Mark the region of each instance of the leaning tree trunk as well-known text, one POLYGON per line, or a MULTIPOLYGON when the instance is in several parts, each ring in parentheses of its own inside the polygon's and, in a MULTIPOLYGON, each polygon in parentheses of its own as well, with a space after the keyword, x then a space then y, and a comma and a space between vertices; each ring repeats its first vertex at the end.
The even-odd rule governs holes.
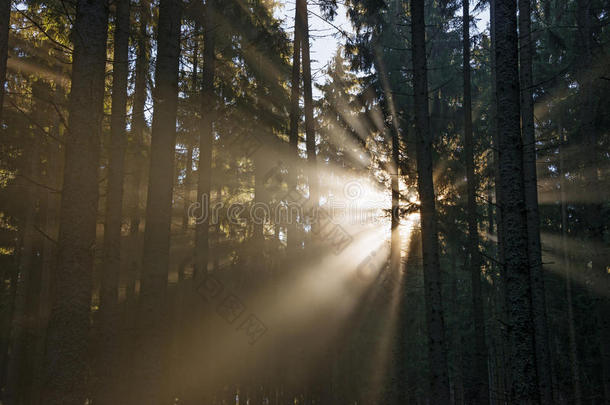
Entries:
POLYGON ((150 164, 140 292, 138 307, 136 345, 134 368, 134 384, 135 396, 132 402, 153 405, 160 404, 162 399, 165 351, 167 344, 163 319, 166 306, 166 291, 168 274, 171 216, 176 130, 176 122, 178 95, 178 82, 182 4, 181 0, 161 0, 159 6, 157 41, 157 58, 155 68, 154 112, 152 126, 150 164))
POLYGON ((478 220, 476 198, 476 188, 477 188, 474 165, 474 158, 475 154, 473 137, 472 118, 471 78, 470 59, 471 54, 470 43, 470 30, 469 0, 463 0, 463 75, 464 97, 464 139, 466 163, 467 191, 468 246, 469 258, 469 265, 471 273, 472 297, 474 328, 473 354, 474 358, 471 386, 468 391, 471 392, 470 400, 478 404, 489 404, 488 360, 481 280, 481 266, 482 262, 479 247, 478 220))
POLYGON ((435 196, 433 178, 432 151, 432 135, 430 129, 428 100, 427 63, 425 41, 425 31, 424 0, 412 0, 410 3, 412 19, 412 38, 413 82, 415 97, 415 123, 417 158, 418 188, 421 204, 420 210, 426 310, 426 318, 428 334, 428 358, 430 369, 430 393, 431 403, 438 404, 445 404, 450 402, 447 359, 441 290, 441 275, 438 248, 438 238, 435 207, 435 196))
POLYGON ((128 58, 130 17, 129 0, 117 0, 115 8, 116 15, 115 22, 113 64, 111 131, 107 180, 106 204, 100 297, 97 371, 96 404, 114 404, 119 400, 117 388, 120 380, 118 376, 120 339, 118 333, 120 322, 118 296, 121 262, 120 258, 121 244, 123 190, 125 155, 127 144, 126 124, 127 92, 129 63, 128 58))
POLYGON ((499 150, 499 166, 501 181, 501 190, 502 220, 505 268, 506 296, 509 328, 511 367, 512 375, 511 400, 516 403, 527 404, 539 403, 539 392, 537 380, 531 300, 531 284, 528 254, 528 241, 523 172, 523 149, 520 124, 520 92, 518 74, 518 53, 516 3, 509 0, 496 1, 495 17, 496 45, 495 50, 496 70, 497 111, 502 113, 497 115, 499 150))
POLYGON ((521 100, 521 112, 523 143, 523 162, 526 209, 527 213, 528 247, 532 293, 532 305, 536 347, 536 361, 542 403, 553 403, 553 396, 547 322, 545 290, 542 263, 540 233, 540 221, 538 209, 534 114, 532 69, 533 45, 531 29, 531 0, 519 0, 519 44, 521 100))
POLYGON ((93 265, 98 201, 98 174, 100 141, 103 106, 108 10, 106 1, 78 0, 73 39, 74 46, 68 128, 66 140, 65 167, 62 193, 58 245, 58 264, 53 283, 54 294, 46 344, 45 377, 42 397, 46 404, 81 405, 85 403, 89 329, 93 265))
POLYGON ((207 273, 209 258, 209 221, 211 213, 209 209, 210 204, 213 136, 213 128, 215 104, 214 99, 215 57, 215 41, 216 33, 213 3, 209 0, 205 5, 204 38, 204 63, 202 75, 201 126, 199 149, 198 176, 197 200, 201 205, 202 211, 196 227, 195 250, 195 276, 202 277, 207 273))
POLYGON ((10 23, 11 0, 0 0, 0 73, 0 124, 2 119, 4 91, 4 86, 6 79, 6 75, 8 51, 8 47, 10 23))

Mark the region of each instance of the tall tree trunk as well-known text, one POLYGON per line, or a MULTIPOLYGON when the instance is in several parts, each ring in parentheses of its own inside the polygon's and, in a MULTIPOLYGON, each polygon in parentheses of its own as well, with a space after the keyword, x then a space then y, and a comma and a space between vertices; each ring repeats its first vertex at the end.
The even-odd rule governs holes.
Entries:
MULTIPOLYGON (((596 74, 593 69, 597 62, 594 57, 593 51, 596 46, 595 33, 596 11, 591 1, 578 0, 577 4, 578 42, 580 47, 578 80, 580 87, 581 112, 580 117, 580 132, 584 138, 584 187, 583 194, 592 196, 592 200, 586 204, 586 225, 590 246, 591 273, 594 285, 601 291, 610 291, 610 275, 607 270, 608 256, 608 244, 604 240, 605 217, 603 213, 603 197, 597 197, 596 193, 603 189, 599 176, 601 166, 600 162, 603 156, 598 145, 599 141, 599 128, 596 122, 598 106, 600 102, 600 98, 597 94, 596 74)), ((610 351, 607 347, 610 336, 610 301, 607 295, 591 292, 595 306, 600 345, 601 359, 602 394, 606 401, 610 403, 610 351)))
POLYGON ((2 121, 3 104, 4 92, 4 87, 6 79, 6 75, 8 52, 8 47, 10 23, 11 0, 0 0, 0 73, 0 124, 2 121))
POLYGON ((401 246, 399 224, 400 226, 400 190, 399 177, 400 173, 399 150, 399 135, 396 127, 394 125, 390 127, 392 143, 391 188, 391 238, 390 261, 391 271, 394 272, 400 271, 401 255, 401 246))
POLYGON ((297 6, 299 9, 302 33, 301 49, 302 53, 303 87, 304 102, 305 124, 307 159, 308 166, 307 173, 309 188, 309 197, 311 208, 315 210, 318 206, 319 192, 316 157, 315 125, 313 113, 312 84, 309 35, 308 19, 307 0, 297 0, 297 6))
POLYGON ((566 139, 563 133, 563 128, 559 125, 560 138, 559 163, 560 187, 561 211, 561 228, 563 259, 563 263, 565 271, 565 280, 568 333, 570 367, 573 395, 573 401, 575 405, 582 405, 582 393, 580 371, 580 363, 577 346, 572 288, 572 280, 571 261, 569 257, 567 238, 568 236, 568 222, 566 192, 563 147, 566 143, 566 139))
POLYGON ((520 124, 520 92, 518 74, 518 52, 516 3, 509 0, 496 1, 495 17, 496 45, 495 49, 496 71, 497 111, 502 111, 497 117, 499 148, 499 166, 501 181, 502 224, 504 249, 506 293, 510 339, 512 380, 511 395, 513 402, 524 404, 540 403, 535 356, 535 343, 533 329, 531 299, 531 284, 528 254, 528 240, 523 173, 523 149, 520 124))
POLYGON ((126 122, 128 73, 129 67, 128 55, 129 45, 130 10, 129 0, 117 0, 115 7, 115 21, 113 67, 111 133, 107 180, 106 203, 100 297, 97 371, 96 404, 113 404, 118 402, 119 366, 119 353, 120 343, 118 334, 120 319, 118 296, 121 262, 120 258, 121 242, 123 190, 125 155, 127 145, 126 122))
POLYGON ((128 208, 129 224, 129 244, 131 252, 130 262, 128 266, 127 288, 126 297, 130 298, 135 292, 135 283, 139 267, 141 256, 138 251, 139 243, 139 232, 141 217, 140 202, 144 160, 144 137, 147 126, 145 118, 145 111, 147 96, 147 88, 149 69, 149 40, 147 30, 149 22, 149 0, 141 0, 139 6, 139 27, 136 39, 137 49, 135 72, 135 81, 132 112, 132 142, 130 146, 131 180, 128 208))
POLYGON ((136 347, 134 373, 135 395, 134 402, 153 405, 159 404, 162 399, 162 393, 166 344, 166 335, 163 321, 166 305, 166 293, 168 273, 172 198, 176 133, 176 124, 178 93, 178 78, 182 5, 181 0, 160 0, 157 39, 157 56, 155 70, 154 111, 152 127, 150 164, 140 292, 138 307, 136 347))
MULTIPOLYGON (((295 19, 292 72, 291 77, 291 94, 290 111, 289 146, 290 154, 289 159, 292 163, 289 169, 288 187, 291 192, 296 192, 297 182, 297 174, 299 157, 298 152, 299 126, 299 105, 300 93, 301 71, 302 24, 300 13, 300 7, 295 7, 295 19)), ((288 209, 287 222, 287 247, 289 252, 292 253, 296 250, 298 244, 297 227, 297 217, 293 218, 288 209)), ((288 201, 286 203, 290 204, 292 202, 288 201)))
POLYGON ((463 64, 464 108, 464 139, 466 163, 467 193, 468 241, 469 263, 471 275, 473 316, 474 324, 474 368, 472 372, 471 401, 480 404, 489 404, 488 365, 488 352, 486 342, 486 336, 481 283, 481 256, 479 250, 478 220, 476 198, 477 180, 475 176, 474 161, 475 154, 473 136, 472 117, 471 77, 470 58, 471 54, 470 43, 470 27, 469 0, 462 0, 463 12, 463 64))
MULTIPOLYGON (((28 355, 33 347, 29 345, 33 327, 33 318, 31 308, 32 289, 40 280, 40 271, 36 262, 35 242, 36 236, 36 208, 38 204, 38 194, 37 186, 29 182, 25 186, 25 207, 23 217, 20 223, 22 230, 22 240, 19 255, 19 274, 18 274, 10 339, 10 353, 7 374, 7 385, 5 401, 9 404, 20 404, 26 402, 29 389, 28 366, 28 355)), ((29 146, 31 154, 24 164, 25 177, 39 182, 40 168, 40 158, 38 140, 34 138, 29 146)))
POLYGON ((428 359, 430 368, 431 402, 435 404, 447 404, 450 400, 447 359, 441 290, 441 276, 438 247, 437 219, 436 219, 432 156, 432 136, 430 129, 428 100, 427 63, 425 40, 424 0, 412 0, 410 4, 412 19, 412 38, 413 82, 415 97, 415 124, 417 155, 418 189, 421 203, 420 209, 422 246, 424 274, 424 284, 426 308, 426 318, 428 333, 428 359))
POLYGON ((214 0, 210 0, 205 4, 204 17, 204 63, 202 75, 201 126, 199 152, 197 201, 202 204, 202 210, 208 210, 202 213, 202 219, 197 223, 195 243, 195 276, 203 276, 207 272, 209 259, 209 221, 211 213, 209 209, 211 202, 210 196, 211 192, 212 155, 213 139, 213 127, 215 108, 214 90, 215 70, 216 65, 215 56, 216 25, 214 15, 214 0), (208 203, 204 206, 204 198, 208 203))
MULTIPOLYGON (((184 188, 184 201, 182 226, 184 230, 188 230, 189 220, 189 208, 191 204, 192 176, 193 154, 193 142, 188 140, 187 149, 187 155, 185 171, 184 188)), ((191 100, 196 100, 199 92, 198 71, 199 32, 199 24, 195 23, 193 34, 194 40, 193 54, 191 88, 191 100)), ((193 124, 193 134, 197 133, 197 126, 193 124)))
POLYGON ((125 291, 125 307, 121 340, 121 366, 128 378, 123 378, 120 382, 120 398, 126 398, 124 402, 128 402, 132 395, 131 377, 133 370, 133 358, 135 349, 135 321, 137 308, 135 290, 141 260, 140 241, 140 221, 141 213, 140 206, 141 186, 145 162, 144 153, 144 132, 146 128, 145 113, 145 107, 147 96, 147 84, 149 64, 149 42, 147 31, 150 10, 148 0, 140 0, 138 10, 138 31, 135 36, 136 47, 135 80, 132 111, 131 141, 129 145, 129 158, 130 184, 128 188, 127 215, 129 219, 129 231, 128 242, 129 260, 126 264, 125 291))
POLYGON ((540 398, 543 403, 554 403, 553 396, 548 335, 544 278, 542 264, 540 233, 540 221, 538 208, 535 129, 534 122, 533 85, 532 69, 533 43, 531 29, 531 0, 519 0, 519 44, 521 100, 521 115, 523 143, 523 162, 526 209, 527 213, 528 247, 532 293, 532 305, 536 347, 536 360, 540 389, 540 398))
POLYGON ((81 405, 85 402, 88 346, 93 263, 96 234, 96 222, 98 202, 98 175, 101 123, 103 115, 103 105, 108 11, 107 2, 101 1, 78 0, 74 30, 74 50, 72 68, 72 80, 66 148, 58 243, 58 264, 53 282, 54 294, 48 330, 45 363, 45 379, 42 396, 46 404, 81 405))
POLYGON ((502 186, 501 188, 502 179, 500 173, 498 115, 498 94, 496 88, 497 69, 496 52, 496 31, 495 27, 496 3, 497 0, 490 0, 490 31, 491 53, 490 57, 491 63, 491 85, 492 101, 491 110, 492 118, 491 125, 492 135, 491 140, 493 151, 494 195, 495 199, 496 227, 496 260, 499 272, 498 283, 498 287, 496 288, 498 313, 504 322, 499 324, 499 331, 502 337, 501 341, 502 347, 500 351, 500 360, 502 363, 502 386, 504 390, 501 394, 503 398, 508 398, 509 394, 508 390, 511 384, 510 377, 509 350, 509 341, 508 330, 506 320, 508 316, 506 304, 506 281, 505 276, 506 272, 504 254, 503 231, 503 223, 502 186))

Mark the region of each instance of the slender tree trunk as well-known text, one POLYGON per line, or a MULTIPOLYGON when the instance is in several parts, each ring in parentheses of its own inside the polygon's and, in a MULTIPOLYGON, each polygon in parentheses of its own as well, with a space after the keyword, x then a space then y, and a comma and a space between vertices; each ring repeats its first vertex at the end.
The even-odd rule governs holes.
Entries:
MULTIPOLYGON (((43 371, 46 330, 48 324, 50 309, 49 303, 51 288, 51 276, 54 272, 57 259, 57 254, 55 242, 57 238, 60 202, 60 196, 58 192, 50 190, 43 190, 44 194, 41 198, 39 226, 49 237, 44 237, 40 233, 42 256, 41 266, 40 295, 38 301, 37 344, 33 369, 34 381, 30 389, 31 405, 41 404, 41 388, 43 381, 43 371)), ((60 182, 62 169, 60 163, 62 155, 60 145, 56 143, 47 145, 45 153, 46 159, 43 182, 54 190, 61 190, 60 182)), ((55 115, 52 131, 57 138, 61 137, 60 133, 61 119, 55 115)), ((54 96, 59 100, 65 98, 61 91, 54 96)))
POLYGON ((311 206, 310 208, 315 210, 318 205, 319 193, 319 186, 318 182, 316 156, 315 125, 313 113, 312 84, 310 54, 307 0, 297 0, 297 8, 299 8, 302 32, 302 37, 301 46, 303 67, 303 88, 304 102, 305 124, 307 158, 308 168, 307 173, 309 188, 309 198, 311 206))
POLYGON ((474 147, 472 123, 471 77, 470 60, 470 30, 469 0, 463 0, 463 74, 464 96, 464 139, 466 162, 467 192, 468 244, 470 272, 471 272, 473 314, 474 326, 474 368, 472 372, 473 378, 471 390, 471 400, 479 404, 489 404, 488 365, 488 352, 486 342, 485 322, 481 286, 481 266, 482 262, 479 250, 478 220, 476 198, 477 180, 475 176, 474 161, 475 152, 474 147))
POLYGON ((0 0, 0 124, 2 121, 3 104, 4 92, 4 87, 6 79, 6 75, 8 52, 10 21, 11 0, 0 0))
POLYGON ((192 176, 193 154, 193 145, 189 144, 187 147, 186 170, 184 181, 184 196, 183 217, 182 224, 183 230, 187 231, 189 224, 189 208, 191 205, 191 190, 192 176))
POLYGON ((127 214, 129 218, 129 225, 128 246, 129 256, 126 268, 125 287, 125 306, 121 342, 121 366, 127 377, 120 380, 120 395, 123 399, 122 403, 129 403, 133 388, 130 383, 133 371, 133 361, 135 349, 135 322, 137 309, 136 300, 136 281, 138 277, 141 257, 140 244, 140 219, 141 215, 140 204, 141 186, 145 162, 144 153, 144 132, 146 128, 145 113, 145 107, 147 96, 147 86, 149 59, 148 51, 149 43, 147 32, 150 11, 148 0, 140 0, 138 9, 139 25, 135 40, 136 46, 135 81, 132 112, 131 142, 129 148, 130 185, 128 189, 127 214))
MULTIPOLYGON (((582 393, 580 371, 580 363, 577 346, 572 288, 572 279, 571 262, 569 257, 567 240, 568 234, 568 224, 565 177, 563 148, 560 146, 559 156, 560 193, 561 203, 561 228, 563 259, 563 263, 565 271, 566 304, 567 308, 568 337, 571 379, 574 398, 573 399, 575 405, 582 405, 582 393)), ((563 133, 563 129, 560 124, 559 128, 560 134, 560 145, 566 143, 566 139, 563 133)))
MULTIPOLYGON (((297 180, 298 160, 299 119, 300 82, 301 66, 302 28, 301 26, 302 22, 300 16, 299 7, 295 7, 295 21, 292 70, 291 81, 290 125, 289 132, 290 155, 291 165, 289 171, 288 186, 290 191, 296 192, 297 180)), ((297 218, 293 218, 290 213, 287 217, 287 248, 292 254, 296 249, 298 244, 297 227, 297 218)))
POLYGON ((113 64, 112 104, 111 119, 111 135, 108 167, 103 252, 102 276, 100 294, 98 364, 96 402, 103 405, 114 404, 118 401, 119 374, 115 371, 119 370, 119 355, 120 342, 118 333, 120 322, 118 296, 121 262, 120 258, 121 244, 122 213, 125 154, 127 145, 126 122, 127 100, 127 85, 129 65, 128 57, 129 43, 130 9, 129 0, 117 0, 115 8, 116 17, 115 22, 113 64))
POLYGON ((400 226, 400 192, 399 177, 400 173, 399 150, 399 136, 396 126, 390 128, 392 139, 391 192, 391 202, 392 206, 391 217, 391 244, 390 261, 391 271, 396 272, 400 270, 401 254, 401 246, 399 224, 400 226))
POLYGON ((213 138, 213 126, 215 110, 214 86, 216 62, 215 57, 215 51, 216 31, 214 14, 215 12, 213 0, 209 0, 205 5, 204 18, 204 63, 202 75, 201 126, 199 150, 197 200, 202 206, 202 220, 198 221, 196 228, 195 249, 195 273, 197 277, 202 276, 207 272, 209 259, 209 221, 211 214, 209 207, 211 203, 210 195, 211 191, 212 156, 213 138), (204 205, 204 198, 207 202, 207 206, 204 205))
POLYGON ((447 359, 441 290, 441 276, 438 247, 438 239, 433 178, 432 149, 432 136, 430 129, 428 99, 427 68, 425 37, 424 0, 412 0, 410 4, 412 19, 412 53, 414 73, 413 83, 415 95, 415 122, 417 157, 418 188, 421 204, 420 212, 423 261, 424 271, 424 284, 426 308, 426 318, 428 333, 428 359, 430 367, 431 403, 438 404, 447 404, 450 400, 447 359))
POLYGON ((137 275, 139 271, 141 255, 138 250, 139 244, 139 232, 141 217, 140 203, 143 172, 142 168, 145 163, 144 152, 145 152, 144 137, 147 126, 145 118, 145 111, 147 96, 147 89, 149 62, 149 41, 147 31, 150 10, 148 0, 141 0, 139 6, 139 28, 136 39, 137 49, 135 72, 135 81, 132 114, 132 142, 130 146, 131 154, 131 180, 128 213, 130 226, 129 233, 129 243, 131 254, 126 285, 127 290, 126 297, 130 298, 135 292, 135 284, 137 275))
POLYGON ((545 289, 542 262, 540 234, 540 221, 538 208, 536 156, 536 148, 534 116, 532 64, 532 59, 534 50, 531 29, 531 0, 519 0, 519 40, 520 50, 519 54, 520 62, 521 108, 522 130, 524 148, 523 162, 526 210, 527 211, 528 245, 532 291, 532 304, 535 333, 537 370, 540 388, 540 398, 543 403, 554 403, 553 396, 547 322, 545 289))
POLYGON ((176 123, 178 92, 178 78, 182 5, 181 0, 160 0, 157 39, 157 56, 155 70, 154 111, 152 127, 150 164, 140 294, 138 307, 136 347, 134 373, 135 395, 134 402, 153 405, 159 405, 162 400, 165 352, 167 344, 164 321, 169 260, 170 231, 176 133, 176 123))
MULTIPOLYGON (((188 230, 189 220, 189 208, 191 204, 192 169, 193 161, 193 143, 188 141, 187 150, 187 157, 185 170, 184 189, 184 197, 183 220, 182 225, 184 230, 188 230)), ((195 24, 193 35, 194 37, 194 43, 192 69, 191 90, 191 100, 196 100, 199 92, 198 73, 198 62, 199 40, 199 24, 195 24)), ((193 125, 193 133, 197 133, 197 127, 193 125)))
MULTIPOLYGON (((10 337, 10 353, 7 374, 7 386, 5 399, 8 405, 26 403, 30 380, 26 377, 28 370, 29 338, 32 328, 32 315, 30 309, 33 286, 39 281, 40 272, 36 262, 35 244, 36 234, 36 208, 38 204, 38 193, 35 185, 29 182, 26 184, 25 201, 26 207, 21 223, 23 235, 19 256, 19 267, 10 337)), ((39 181, 40 167, 40 160, 38 140, 34 139, 29 148, 32 152, 28 159, 24 163, 25 177, 39 181)))
POLYGON ((93 260, 96 231, 96 221, 98 202, 98 175, 101 123, 103 115, 104 82, 108 17, 108 7, 104 0, 93 1, 78 0, 73 39, 74 47, 68 128, 58 242, 58 264, 53 283, 54 295, 48 331, 45 361, 45 379, 42 396, 47 405, 82 405, 85 401, 89 329, 93 260))
POLYGON ((512 379, 511 397, 513 402, 523 404, 534 404, 540 401, 536 370, 535 351, 535 343, 533 329, 531 299, 531 282, 528 255, 528 241, 523 172, 523 149, 520 124, 520 92, 518 74, 517 23, 516 4, 509 0, 497 0, 495 14, 496 45, 495 52, 496 61, 497 111, 503 111, 497 117, 499 145, 499 166, 501 179, 502 217, 505 269, 506 294, 510 338, 512 379))

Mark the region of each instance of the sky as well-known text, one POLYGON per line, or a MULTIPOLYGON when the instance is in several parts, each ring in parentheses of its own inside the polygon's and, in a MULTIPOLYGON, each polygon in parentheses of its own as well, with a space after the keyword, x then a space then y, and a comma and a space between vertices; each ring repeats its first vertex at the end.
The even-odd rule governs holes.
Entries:
MULTIPOLYGON (((309 19, 311 43, 312 75, 314 81, 321 84, 324 83, 324 69, 332 59, 336 52, 337 48, 344 43, 342 35, 338 33, 337 27, 345 32, 352 34, 354 32, 349 21, 346 16, 346 8, 340 4, 337 15, 331 23, 324 21, 321 15, 319 7, 315 5, 309 5, 308 9, 309 13, 309 19)), ((295 0, 289 0, 285 1, 280 1, 281 5, 276 9, 275 13, 276 17, 282 19, 284 28, 291 33, 293 32, 295 11, 295 0)), ((313 90, 315 99, 321 94, 315 88, 313 90)))
MULTIPOLYGON (((351 35, 354 31, 346 15, 347 10, 344 5, 339 4, 337 15, 333 21, 329 23, 322 18, 320 10, 317 5, 310 4, 308 7, 311 43, 312 73, 313 80, 317 83, 322 84, 325 80, 324 70, 336 53, 337 48, 345 42, 344 36, 339 33, 338 29, 351 35)), ((295 0, 281 0, 280 5, 275 11, 276 17, 282 20, 284 28, 292 34, 293 30, 295 7, 295 0)), ((488 28, 489 18, 489 13, 487 7, 483 10, 474 12, 471 6, 471 17, 477 18, 476 25, 476 32, 482 32, 488 28)), ((314 98, 318 98, 322 94, 314 87, 313 92, 314 98)))

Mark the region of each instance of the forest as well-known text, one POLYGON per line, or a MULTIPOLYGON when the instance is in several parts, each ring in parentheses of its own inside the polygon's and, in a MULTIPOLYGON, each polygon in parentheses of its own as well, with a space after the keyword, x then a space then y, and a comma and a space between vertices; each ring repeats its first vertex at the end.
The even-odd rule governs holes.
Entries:
POLYGON ((610 404, 610 2, 599 0, 0 0, 0 405, 457 405, 610 404))

